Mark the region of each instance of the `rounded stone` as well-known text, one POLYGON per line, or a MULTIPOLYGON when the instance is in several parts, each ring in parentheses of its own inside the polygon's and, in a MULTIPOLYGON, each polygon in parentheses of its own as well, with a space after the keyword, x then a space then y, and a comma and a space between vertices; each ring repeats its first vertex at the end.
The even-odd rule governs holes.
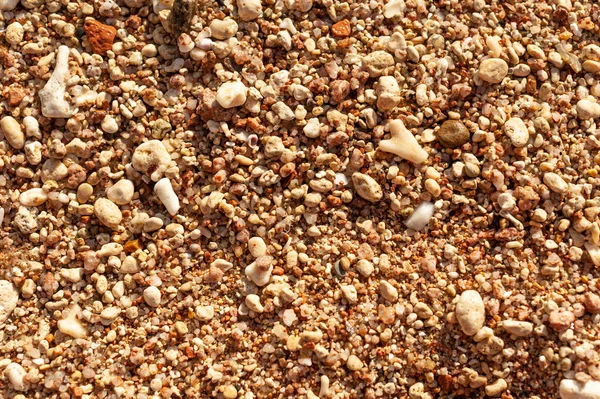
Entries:
POLYGON ((483 81, 494 84, 501 82, 508 72, 508 64, 504 60, 497 58, 490 58, 482 61, 479 67, 479 76, 483 81))
POLYGON ((134 193, 134 186, 133 182, 127 179, 124 179, 119 181, 109 188, 108 188, 106 192, 109 199, 113 202, 118 205, 124 205, 130 203, 133 197, 134 193))
POLYGON ((16 307, 18 302, 19 297, 19 293, 15 287, 10 281, 4 280, 0 280, 0 323, 4 322, 10 315, 16 307))
POLYGON ((447 148, 456 148, 461 146, 469 141, 470 137, 470 133, 469 131, 462 122, 455 120, 446 120, 441 126, 437 133, 438 139, 443 146, 447 148))
POLYGON ((143 293, 143 297, 147 305, 151 307, 158 307, 160 304, 161 298, 161 294, 160 290, 156 287, 154 286, 150 286, 145 289, 143 293))
POLYGON ((483 327, 485 320, 485 309, 483 301, 479 293, 473 290, 468 290, 463 292, 456 305, 455 314, 462 331, 469 336, 475 335, 483 327))
POLYGON ((110 228, 115 229, 118 227, 121 222, 122 218, 122 214, 118 206, 110 200, 105 198, 100 198, 95 201, 94 206, 94 212, 100 223, 110 228))

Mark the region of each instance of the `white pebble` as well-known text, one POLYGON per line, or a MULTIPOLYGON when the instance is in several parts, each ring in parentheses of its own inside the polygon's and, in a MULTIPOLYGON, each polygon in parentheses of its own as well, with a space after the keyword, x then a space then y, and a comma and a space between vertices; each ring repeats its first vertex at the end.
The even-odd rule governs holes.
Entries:
POLYGON ((260 301, 260 297, 257 295, 253 294, 249 294, 245 299, 246 306, 252 311, 257 313, 261 313, 264 312, 264 308, 260 301))
POLYGON ((0 0, 0 10, 3 11, 10 11, 14 9, 17 5, 19 2, 19 0, 0 0))
POLYGON ((219 40, 224 40, 228 39, 232 37, 237 33, 238 29, 238 24, 234 20, 230 18, 226 18, 225 20, 221 20, 215 19, 211 22, 210 26, 211 36, 219 40))
POLYGON ((110 187, 106 191, 107 197, 113 202, 118 205, 124 205, 129 204, 132 200, 134 193, 135 188, 133 182, 127 179, 122 179, 110 187))
POLYGON ((102 120, 101 125, 101 127, 104 132, 112 134, 117 132, 119 128, 117 122, 115 118, 109 115, 108 115, 102 120))
POLYGON ((47 193, 41 188, 32 188, 20 194, 19 201, 21 205, 26 206, 39 206, 43 204, 48 198, 47 193))
POLYGON ((411 229, 417 231, 422 230, 428 224, 430 220, 433 215, 435 207, 432 203, 428 202, 422 202, 414 211, 404 224, 411 229))
POLYGON ((307 122, 303 129, 304 134, 309 138, 315 138, 319 137, 320 133, 320 123, 318 118, 312 118, 307 121, 307 122))
POLYGON ((564 181, 564 179, 557 174, 552 172, 544 173, 543 180, 544 184, 546 185, 553 191, 560 194, 565 193, 568 189, 569 185, 564 181))
POLYGON ((600 104, 586 99, 581 99, 576 105, 576 109, 578 117, 583 120, 591 119, 595 119, 600 117, 600 104))
POLYGON ((216 98, 217 102, 224 108, 231 108, 243 105, 246 102, 248 89, 242 82, 236 81, 238 82, 228 82, 224 83, 219 87, 217 91, 216 98))
POLYGON ((136 170, 149 176, 154 181, 158 181, 162 176, 171 163, 171 157, 162 142, 158 140, 151 140, 141 144, 134 151, 131 162, 133 166, 136 170))
POLYGON ((171 183, 168 178, 163 178, 156 183, 154 187, 155 192, 161 201, 165 206, 168 212, 173 216, 179 211, 180 207, 179 199, 174 191, 171 183))
POLYGON ((264 241, 261 237, 253 237, 249 239, 248 244, 248 248, 251 255, 256 258, 267 254, 267 247, 264 241))
POLYGON ((20 364, 12 362, 6 367, 4 371, 10 383, 14 390, 21 391, 26 391, 27 389, 24 379, 27 373, 20 364))
POLYGON ((377 202, 381 200, 383 196, 383 192, 381 187, 377 181, 368 175, 357 172, 352 175, 352 180, 354 188, 359 196, 365 199, 370 202, 377 202))
POLYGON ((600 381, 590 380, 584 383, 576 380, 564 379, 560 383, 559 390, 561 399, 600 399, 600 381))
POLYGON ((394 18, 394 17, 402 15, 406 9, 405 0, 392 0, 385 4, 384 9, 384 17, 388 19, 394 18))
POLYGON ((261 0, 237 0, 238 12, 239 17, 244 21, 250 21, 256 19, 262 15, 262 7, 261 0))
POLYGON ((8 43, 15 45, 19 44, 23 40, 24 34, 24 29, 23 25, 18 22, 13 22, 7 26, 5 34, 5 38, 8 43))
POLYGON ((503 127, 504 131, 510 139, 512 143, 515 147, 524 147, 527 143, 529 139, 529 132, 527 127, 523 121, 519 118, 513 117, 506 122, 503 127))
POLYGON ((473 290, 468 290, 463 292, 456 305, 455 315, 462 330, 466 335, 470 336, 474 335, 482 329, 485 321, 485 309, 483 301, 479 293, 473 290))
POLYGON ((71 337, 76 338, 82 338, 86 336, 86 331, 76 316, 78 309, 77 307, 73 307, 65 318, 58 321, 57 326, 60 332, 71 337))
POLYGON ((122 219, 122 214, 118 206, 108 199, 104 198, 98 198, 94 204, 94 212, 99 221, 104 225, 110 228, 115 229, 118 227, 122 219))
POLYGON ((143 297, 147 305, 151 306, 152 307, 157 307, 160 305, 161 299, 161 293, 159 289, 154 286, 150 286, 145 289, 143 293, 143 297))

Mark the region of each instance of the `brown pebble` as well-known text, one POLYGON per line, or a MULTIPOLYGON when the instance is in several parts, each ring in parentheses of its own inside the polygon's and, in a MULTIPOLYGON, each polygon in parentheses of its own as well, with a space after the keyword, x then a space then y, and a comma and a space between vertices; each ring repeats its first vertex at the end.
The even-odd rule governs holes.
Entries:
POLYGON ((331 28, 332 33, 336 36, 339 37, 344 38, 350 36, 351 30, 351 26, 349 20, 345 19, 343 20, 338 22, 334 24, 331 28))
POLYGON ((437 134, 438 139, 443 146, 447 148, 456 148, 461 146, 469 141, 470 137, 470 133, 468 129, 460 121, 452 120, 446 120, 442 125, 438 131, 437 134))
POLYGON ((115 27, 103 24, 92 18, 87 18, 84 24, 84 28, 87 38, 91 45, 95 53, 104 55, 109 50, 111 50, 117 31, 115 27))

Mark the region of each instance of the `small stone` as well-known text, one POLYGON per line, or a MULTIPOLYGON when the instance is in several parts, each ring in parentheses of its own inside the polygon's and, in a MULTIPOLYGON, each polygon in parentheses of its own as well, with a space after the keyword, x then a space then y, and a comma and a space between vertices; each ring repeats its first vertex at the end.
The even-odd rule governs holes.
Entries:
POLYGON ((402 100, 401 91, 397 81, 395 77, 391 76, 383 76, 379 78, 377 88, 376 86, 377 104, 378 109, 385 112, 390 110, 397 106, 402 100))
POLYGON ((355 355, 350 355, 347 360, 346 364, 348 368, 352 371, 356 371, 361 369, 363 366, 363 362, 355 355))
POLYGON ((483 326, 485 322, 485 309, 483 301, 479 293, 473 290, 468 290, 463 292, 456 305, 455 315, 462 330, 468 336, 475 335, 483 326))
POLYGON ((569 185, 557 174, 552 172, 544 173, 543 180, 544 184, 548 186, 551 190, 557 193, 562 194, 566 193, 569 187, 569 185))
POLYGON ((0 0, 0 11, 10 11, 14 9, 19 4, 19 0, 0 0))
POLYGON ((0 280, 0 324, 7 320, 10 315, 16 307, 19 299, 19 293, 15 287, 10 281, 4 280, 0 280))
POLYGON ((256 313, 262 313, 264 312, 264 308, 260 301, 260 297, 259 296, 254 294, 251 294, 246 296, 245 301, 246 306, 252 311, 256 313))
POLYGON ((4 370, 5 375, 6 375, 13 389, 17 391, 27 391, 27 387, 24 379, 27 373, 20 364, 12 362, 4 370))
POLYGON ((442 124, 440 128, 437 132, 437 137, 440 142, 444 147, 449 148, 457 148, 468 142, 470 139, 470 133, 469 131, 462 122, 455 120, 447 120, 442 124))
POLYGON ((340 288, 344 297, 350 304, 354 304, 358 302, 358 294, 356 288, 352 285, 341 285, 340 288))
POLYGON ((132 201, 135 187, 132 181, 127 179, 122 179, 106 190, 107 197, 113 202, 118 205, 124 205, 128 204, 132 201))
POLYGON ((263 255, 258 257, 255 262, 253 262, 245 268, 245 275, 255 284, 260 287, 261 287, 269 283, 273 269, 273 258, 267 255, 263 255))
POLYGON ((385 4, 384 9, 384 18, 391 19, 395 17, 400 16, 404 13, 406 9, 406 5, 404 0, 392 0, 385 4))
POLYGON ((331 30, 332 34, 338 37, 343 38, 350 36, 351 32, 351 28, 350 21, 346 19, 344 19, 332 25, 331 30))
POLYGON ((382 297, 386 300, 393 303, 397 301, 398 299, 398 292, 396 288, 391 284, 388 281, 382 280, 379 285, 379 291, 382 297))
POLYGON ((6 29, 5 36, 5 40, 10 44, 16 45, 20 43, 23 39, 25 31, 23 25, 18 22, 10 23, 6 29))
POLYGON ((225 399, 236 399, 238 394, 237 389, 232 385, 228 385, 223 388, 223 395, 225 399))
POLYGON ((576 105, 576 110, 578 118, 584 120, 591 119, 595 119, 600 117, 600 104, 586 99, 581 99, 576 105))
POLYGON ((412 230, 419 231, 426 227, 434 213, 435 207, 432 203, 428 202, 422 202, 414 211, 408 219, 406 220, 405 225, 412 230))
POLYGON ((198 319, 202 321, 207 321, 211 320, 214 316, 214 310, 213 306, 209 305, 205 305, 207 306, 197 306, 195 309, 195 314, 198 319))
POLYGON ((589 313, 596 314, 600 314, 600 296, 594 293, 589 292, 584 295, 584 305, 586 309, 589 313))
POLYGON ((157 140, 151 140, 141 144, 134 151, 131 162, 134 168, 138 171, 149 176, 154 181, 158 181, 162 176, 171 163, 171 157, 162 142, 157 140))
POLYGON ((159 289, 155 286, 149 286, 144 290, 143 295, 144 300, 148 306, 153 307, 155 307, 154 308, 159 306, 161 301, 161 293, 159 289))
POLYGON ((48 197, 46 192, 41 188, 32 188, 22 193, 19 197, 19 201, 21 205, 30 207, 42 205, 46 201, 48 197))
POLYGON ((85 20, 83 27, 87 37, 87 39, 90 43, 94 52, 98 54, 104 55, 107 51, 112 49, 113 44, 117 31, 115 27, 103 24, 92 18, 87 17, 85 20))
POLYGON ((295 115, 291 108, 288 105, 281 101, 279 101, 272 105, 272 110, 278 115, 280 119, 286 121, 290 121, 295 119, 295 115))
POLYGON ((65 318, 58 321, 57 326, 60 332, 73 338, 84 338, 86 335, 86 331, 79 320, 77 319, 76 314, 78 309, 75 307, 73 307, 65 318))
POLYGON ((83 183, 78 187, 77 192, 77 199, 80 203, 84 204, 85 203, 89 200, 93 193, 93 186, 92 186, 88 183, 83 183))
POLYGON ((80 282, 83 278, 84 274, 84 269, 82 268, 64 268, 60 270, 60 274, 63 279, 71 283, 76 283, 80 282))
POLYGON ((355 268, 361 275, 365 277, 369 277, 374 271, 374 268, 373 263, 365 259, 362 259, 357 262, 355 268))
POLYGON ((532 323, 524 321, 506 320, 502 323, 505 330, 509 333, 519 337, 526 337, 530 335, 533 331, 533 327, 532 323))
POLYGON ((22 149, 25 144, 25 136, 23 132, 19 123, 11 116, 4 116, 0 121, 0 128, 5 138, 11 146, 15 149, 22 149))
POLYGON ((483 60, 480 64, 479 69, 479 77, 486 82, 494 84, 500 83, 503 79, 508 73, 508 64, 504 60, 497 58, 491 58, 483 60))
POLYGON ((64 163, 58 159, 51 159, 46 160, 42 166, 41 174, 41 178, 43 182, 52 181, 60 181, 69 175, 68 169, 64 163))
POLYGON ((95 201, 94 206, 94 212, 99 221, 104 225, 112 229, 116 229, 122 221, 122 214, 118 206, 108 199, 104 198, 100 198, 95 201))
POLYGON ((549 318, 549 322, 551 327, 555 330, 560 332, 568 329, 575 320, 575 315, 570 311, 562 309, 558 309, 551 312, 549 318))
POLYGON ((235 109, 227 108, 222 107, 216 99, 216 93, 209 89, 203 89, 198 96, 198 106, 196 111, 200 116, 202 120, 206 122, 211 121, 215 121, 219 122, 224 121, 229 121, 235 113, 235 109))
POLYGON ((318 138, 320 135, 320 123, 318 118, 311 118, 304 127, 303 130, 304 134, 309 138, 318 138))
POLYGON ((259 18, 262 14, 262 7, 261 0, 237 0, 238 12, 239 17, 244 21, 250 21, 259 18))
POLYGON ((362 62, 364 67, 371 77, 378 77, 383 74, 384 70, 394 65, 394 60, 393 56, 385 51, 380 50, 371 53, 363 57, 362 62))
POLYGON ((119 128, 118 124, 115 118, 109 115, 108 115, 102 120, 101 125, 101 129, 106 133, 112 134, 118 132, 119 128))
POLYGON ((180 208, 179 200, 176 194, 173 189, 172 185, 169 178, 164 178, 155 183, 154 191, 157 195, 169 213, 173 216, 177 214, 180 208))
POLYGON ((559 391, 561 399, 600 399, 600 381, 594 380, 590 380, 586 382, 582 382, 570 379, 564 379, 560 381, 559 391))
POLYGON ((244 105, 246 101, 248 89, 243 83, 238 81, 239 82, 228 82, 224 83, 218 88, 216 96, 216 100, 220 106, 226 109, 244 105))
POLYGON ((104 326, 105 325, 109 325, 110 324, 118 318, 122 310, 118 307, 113 307, 115 306, 106 308, 101 312, 100 317, 103 321, 104 326))
POLYGON ((522 147, 526 146, 529 139, 529 132, 527 127, 523 121, 519 118, 513 117, 506 122, 503 127, 504 131, 510 139, 512 143, 515 147, 522 147))
POLYGON ((383 196, 382 188, 377 182, 377 181, 368 175, 356 172, 352 176, 352 180, 355 189, 359 196, 370 202, 377 202, 381 200, 383 196))
POLYGON ((251 255, 256 258, 263 256, 267 254, 267 248, 266 244, 262 238, 260 237, 253 237, 248 240, 248 249, 251 255))
POLYGON ((221 20, 215 19, 210 23, 210 29, 212 37, 219 40, 224 40, 228 39, 232 37, 237 33, 238 29, 238 24, 234 20, 230 18, 226 18, 225 20, 221 20))
POLYGON ((487 396, 494 397, 498 396, 507 389, 508 385, 506 381, 504 379, 500 378, 493 383, 486 386, 485 388, 485 392, 487 396))

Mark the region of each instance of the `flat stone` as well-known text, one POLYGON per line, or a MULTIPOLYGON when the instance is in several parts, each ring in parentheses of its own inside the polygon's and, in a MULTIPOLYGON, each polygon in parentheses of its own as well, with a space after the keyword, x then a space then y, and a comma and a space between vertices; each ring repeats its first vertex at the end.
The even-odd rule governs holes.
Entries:
POLYGON ((464 144, 468 142, 471 136, 469 131, 462 122, 455 120, 447 120, 442 124, 440 128, 437 132, 438 139, 442 145, 447 148, 455 148, 460 147, 464 144))

